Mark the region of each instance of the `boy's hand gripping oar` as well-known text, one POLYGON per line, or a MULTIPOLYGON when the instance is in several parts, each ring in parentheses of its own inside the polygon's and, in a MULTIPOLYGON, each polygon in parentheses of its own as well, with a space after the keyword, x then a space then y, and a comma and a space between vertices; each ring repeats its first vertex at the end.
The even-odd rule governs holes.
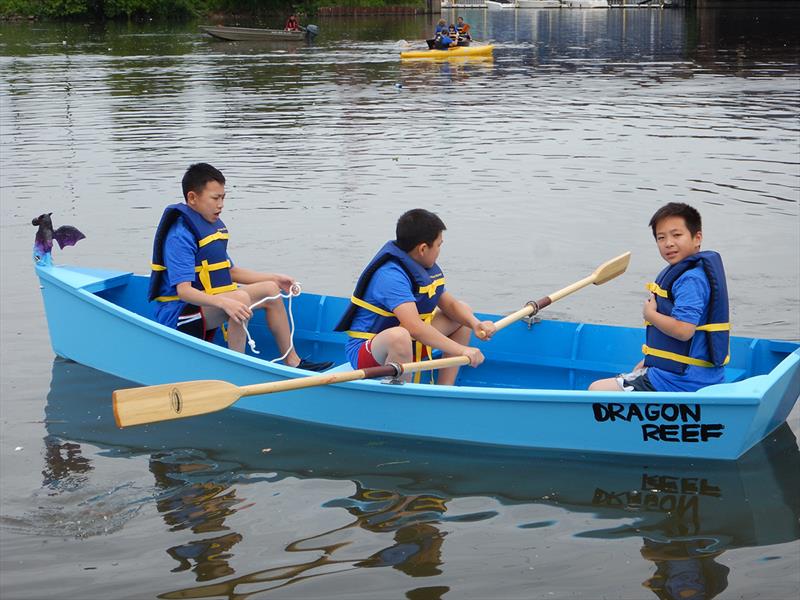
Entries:
MULTIPOLYGON (((440 369, 469 364, 469 359, 464 356, 459 356, 432 360, 400 364, 392 364, 350 371, 317 375, 273 382, 243 386, 237 386, 227 382, 214 380, 181 382, 177 383, 117 390, 113 394, 113 404, 115 419, 118 426, 123 427, 199 415, 217 411, 226 408, 242 397, 294 390, 371 378, 388 377, 397 377, 405 373, 440 369)), ((537 301, 528 303, 522 309, 495 322, 495 329, 499 330, 524 317, 533 315, 546 306, 590 284, 600 285, 622 274, 629 264, 630 251, 601 265, 589 276, 537 301)))

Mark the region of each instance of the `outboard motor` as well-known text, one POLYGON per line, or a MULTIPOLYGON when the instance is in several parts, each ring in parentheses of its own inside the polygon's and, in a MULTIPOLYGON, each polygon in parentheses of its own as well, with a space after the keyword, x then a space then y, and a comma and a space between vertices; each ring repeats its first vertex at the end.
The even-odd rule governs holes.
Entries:
POLYGON ((316 36, 318 33, 318 26, 317 26, 313 24, 310 24, 306 26, 306 36, 308 40, 313 40, 316 36))

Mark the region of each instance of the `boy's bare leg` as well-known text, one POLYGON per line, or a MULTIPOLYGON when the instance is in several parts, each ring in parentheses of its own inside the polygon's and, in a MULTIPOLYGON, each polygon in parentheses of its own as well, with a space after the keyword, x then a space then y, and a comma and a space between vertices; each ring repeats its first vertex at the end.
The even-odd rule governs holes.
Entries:
POLYGON ((594 382, 589 386, 588 391, 614 391, 619 392, 621 390, 617 382, 616 378, 605 378, 607 379, 598 380, 594 382))
MULTIPOLYGON (((382 365, 391 362, 401 364, 413 361, 413 355, 412 340, 408 331, 404 327, 397 326, 385 330, 377 334, 372 340, 370 347, 372 355, 378 363, 382 365)), ((413 374, 408 373, 403 376, 406 381, 410 381, 413 374)))
MULTIPOLYGON (((441 332, 444 335, 456 342, 464 346, 469 345, 472 330, 452 320, 439 310, 434 315, 431 325, 441 332)), ((437 381, 437 385, 454 385, 460 367, 457 366, 439 370, 437 381)), ((454 356, 449 354, 443 354, 444 358, 454 356)))
MULTIPOLYGON (((285 307, 282 298, 267 301, 254 308, 264 308, 266 323, 278 346, 281 355, 285 354, 291 345, 291 332, 285 307)), ((249 305, 259 301, 266 297, 277 295, 280 291, 279 286, 272 281, 239 286, 241 290, 246 291, 250 299, 249 305)), ((293 347, 283 362, 290 366, 297 366, 301 360, 293 347)))
MULTIPOLYGON (((245 350, 246 337, 245 328, 245 324, 235 322, 229 319, 225 311, 219 308, 210 306, 206 306, 202 308, 207 330, 218 327, 228 320, 227 340, 229 349, 243 353, 245 350)), ((249 297, 246 293, 237 290, 232 292, 228 292, 231 296, 244 303, 248 301, 249 297)))

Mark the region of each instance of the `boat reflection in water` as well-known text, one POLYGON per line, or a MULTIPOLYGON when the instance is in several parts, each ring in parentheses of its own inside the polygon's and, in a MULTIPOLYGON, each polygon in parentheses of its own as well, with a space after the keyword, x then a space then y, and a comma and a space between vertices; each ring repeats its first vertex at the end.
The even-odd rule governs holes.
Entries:
MULTIPOLYGON (((477 497, 494 498, 503 505, 539 504, 625 523, 616 527, 580 532, 577 537, 601 539, 642 538, 641 556, 655 564, 655 573, 643 583, 659 598, 681 598, 700 590, 710 599, 727 587, 728 568, 715 560, 724 550, 778 544, 800 539, 800 494, 795 478, 800 469, 800 454, 794 434, 786 423, 737 461, 707 461, 521 451, 437 443, 350 432, 229 411, 121 431, 114 426, 110 391, 128 385, 124 381, 75 363, 55 359, 46 413, 44 486, 56 494, 86 486, 93 475, 93 460, 82 453, 81 442, 101 447, 103 456, 126 458, 148 456, 156 491, 140 502, 153 502, 171 531, 190 531, 197 538, 165 550, 178 563, 174 571, 192 570, 199 585, 160 594, 161 598, 234 596, 245 588, 251 593, 285 586, 298 581, 356 568, 392 567, 414 578, 440 575, 447 522, 476 522, 496 517, 496 511, 448 515, 448 503, 459 498, 477 497), (353 517, 345 525, 287 544, 285 552, 312 552, 315 559, 241 574, 229 564, 237 543, 256 532, 235 532, 224 522, 231 515, 254 504, 240 496, 249 484, 290 478, 353 481, 356 491, 348 497, 330 500, 323 506, 343 508, 353 517), (350 530, 392 534, 392 543, 376 552, 342 558, 350 530)), ((413 589, 408 597, 438 598, 450 588, 436 585, 413 589)), ((548 524, 536 523, 521 527, 535 529, 548 524)))

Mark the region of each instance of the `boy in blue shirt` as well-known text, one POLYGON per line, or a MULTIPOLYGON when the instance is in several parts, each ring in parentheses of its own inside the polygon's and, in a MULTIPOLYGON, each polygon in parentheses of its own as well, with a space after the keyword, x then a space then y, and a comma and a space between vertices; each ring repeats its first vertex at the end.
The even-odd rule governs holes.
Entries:
MULTIPOLYGON (((245 352, 246 326, 253 313, 250 306, 268 296, 276 296, 281 290, 288 291, 296 283, 292 277, 276 273, 262 273, 234 265, 227 254, 228 230, 220 218, 225 198, 225 178, 219 170, 206 163, 190 165, 184 175, 182 185, 185 203, 170 205, 164 211, 155 236, 149 294, 149 299, 155 302, 155 314, 157 322, 197 337, 210 340, 219 326, 228 321, 228 347, 238 352, 245 352)), ((265 309, 267 324, 274 337, 287 365, 314 371, 327 369, 332 363, 317 363, 300 359, 291 345, 290 330, 283 301, 279 297, 257 306, 265 309)))
MULTIPOLYGON (((441 350, 445 356, 468 356, 472 367, 480 365, 485 360, 479 349, 467 346, 472 332, 482 339, 489 339, 495 331, 494 323, 477 319, 468 305, 458 300, 445 290, 443 272, 436 263, 443 241, 444 224, 438 216, 424 209, 414 209, 403 214, 397 222, 396 240, 387 242, 378 252, 361 274, 351 299, 351 303, 335 330, 347 332, 351 337, 346 346, 346 354, 352 366, 358 369, 390 363, 405 363, 430 357, 430 348, 441 350)), ((438 384, 453 385, 459 368, 441 369, 438 384)))
POLYGON ((688 204, 670 202, 655 213, 649 223, 661 255, 669 264, 647 288, 651 293, 642 310, 646 325, 646 344, 642 347, 645 358, 636 365, 633 372, 593 382, 589 389, 595 391, 667 391, 690 392, 724 381, 724 365, 729 361, 729 308, 725 273, 719 253, 701 250, 702 228, 700 213, 688 204))

